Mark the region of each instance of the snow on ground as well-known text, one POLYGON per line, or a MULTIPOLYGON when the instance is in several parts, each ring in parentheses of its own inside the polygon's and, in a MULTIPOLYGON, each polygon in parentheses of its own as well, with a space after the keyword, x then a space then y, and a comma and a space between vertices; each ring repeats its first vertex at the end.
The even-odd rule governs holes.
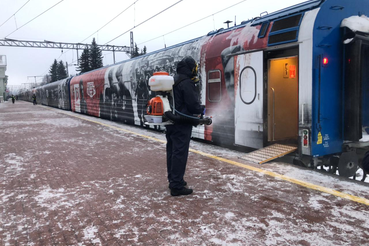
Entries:
MULTIPOLYGON (((0 103, 0 130, 8 135, 26 134, 24 140, 31 144, 23 146, 22 142, 7 138, 14 146, 0 145, 3 151, 0 157, 0 201, 3 210, 0 216, 0 245, 112 245, 116 244, 124 245, 365 245, 369 237, 369 211, 367 206, 322 192, 314 191, 304 187, 226 163, 191 152, 186 174, 186 179, 195 192, 191 196, 174 198, 170 196, 165 178, 165 151, 165 134, 136 127, 129 126, 59 110, 44 110, 40 107, 36 110, 28 111, 32 117, 10 121, 4 119, 28 114, 22 112, 12 115, 2 113, 4 108, 0 103), (106 125, 97 125, 79 118, 101 123, 106 125), (134 132, 152 138, 146 138, 129 133, 134 132), (40 129, 35 122, 41 123, 44 127, 40 129), (93 134, 96 129, 100 131, 99 135, 93 134), (35 138, 34 131, 41 133, 35 138), (42 144, 43 149, 36 148, 42 144)), ((261 165, 247 163, 239 158, 243 153, 193 141, 190 148, 206 153, 270 171, 289 177, 368 199, 368 185, 279 162, 272 162, 261 165)))
MULTIPOLYGON (((287 174, 287 176, 292 177, 302 178, 302 180, 307 173, 311 173, 307 180, 316 184, 322 183, 327 184, 332 184, 331 176, 320 173, 313 170, 307 169, 297 168, 292 165, 278 165, 278 162, 271 161, 271 162, 262 165, 263 167, 276 166, 272 169, 281 174, 287 174), (289 175, 286 173, 286 169, 291 170, 295 173, 289 175)), ((225 148, 195 141, 191 141, 190 148, 207 153, 215 156, 227 158, 241 161, 239 157, 242 157, 243 153, 238 151, 225 148)), ((96 118, 92 118, 92 120, 103 124, 107 123, 113 127, 122 128, 126 130, 137 134, 154 138, 158 140, 163 141, 163 146, 166 141, 165 134, 158 132, 138 127, 126 125, 122 126, 121 124, 114 122, 110 122, 102 119, 96 118)), ((103 130, 115 135, 120 136, 120 132, 118 132, 114 129, 108 128, 104 128, 103 130)), ((362 177, 362 169, 357 170, 357 179, 362 177)), ((369 136, 368 134, 364 134, 362 141, 365 141, 369 136)), ((77 117, 84 117, 87 119, 91 119, 91 117, 80 115, 77 117)), ((74 113, 70 112, 63 112, 64 113, 73 116, 74 113)), ((369 184, 369 177, 364 181, 369 184)), ((131 137, 124 137, 127 139, 133 138, 133 134, 131 137)), ((338 170, 337 173, 338 176, 338 170)))

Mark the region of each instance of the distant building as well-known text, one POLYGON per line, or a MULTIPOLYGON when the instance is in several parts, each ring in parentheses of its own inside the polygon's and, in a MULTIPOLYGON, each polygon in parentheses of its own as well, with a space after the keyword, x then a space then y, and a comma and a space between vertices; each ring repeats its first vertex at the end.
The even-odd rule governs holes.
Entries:
POLYGON ((4 55, 0 55, 0 101, 3 102, 6 97, 5 96, 7 80, 5 73, 7 66, 6 56, 4 55))

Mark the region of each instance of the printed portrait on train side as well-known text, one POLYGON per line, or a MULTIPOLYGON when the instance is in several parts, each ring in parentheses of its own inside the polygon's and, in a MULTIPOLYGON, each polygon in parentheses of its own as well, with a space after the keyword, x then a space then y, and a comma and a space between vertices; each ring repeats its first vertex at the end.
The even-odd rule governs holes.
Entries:
POLYGON ((226 90, 228 95, 232 102, 233 102, 235 98, 234 77, 234 57, 232 54, 236 53, 241 50, 241 46, 237 45, 238 46, 232 46, 227 48, 222 51, 221 55, 223 68, 224 70, 224 75, 226 90))

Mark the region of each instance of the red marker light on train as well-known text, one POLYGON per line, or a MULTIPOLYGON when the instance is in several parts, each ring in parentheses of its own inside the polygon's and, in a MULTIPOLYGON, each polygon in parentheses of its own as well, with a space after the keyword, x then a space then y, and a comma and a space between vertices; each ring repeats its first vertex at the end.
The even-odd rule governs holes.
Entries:
POLYGON ((306 129, 304 129, 303 132, 303 147, 309 147, 309 131, 306 129))
POLYGON ((324 57, 326 58, 323 58, 323 65, 327 65, 328 63, 328 58, 324 57))

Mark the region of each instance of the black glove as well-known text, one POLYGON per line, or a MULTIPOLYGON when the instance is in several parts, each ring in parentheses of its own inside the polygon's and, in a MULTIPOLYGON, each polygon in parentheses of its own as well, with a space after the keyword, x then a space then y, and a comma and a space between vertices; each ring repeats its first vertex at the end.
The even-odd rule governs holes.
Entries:
POLYGON ((203 124, 207 125, 211 125, 212 123, 212 118, 208 117, 206 117, 201 119, 200 118, 199 123, 201 125, 205 125, 203 124))

